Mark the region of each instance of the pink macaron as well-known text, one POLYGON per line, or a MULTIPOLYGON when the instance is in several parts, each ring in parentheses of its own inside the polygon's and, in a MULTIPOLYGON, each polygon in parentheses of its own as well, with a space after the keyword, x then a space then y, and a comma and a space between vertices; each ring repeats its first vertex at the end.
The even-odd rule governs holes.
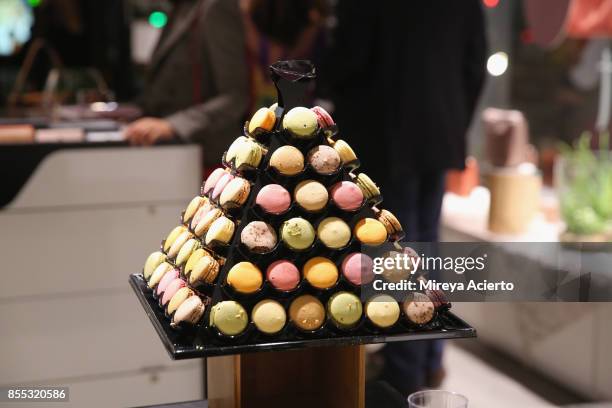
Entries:
POLYGON ((289 193, 285 188, 278 184, 270 184, 263 187, 258 193, 256 199, 256 204, 260 206, 265 212, 272 214, 281 214, 289 209, 291 202, 291 197, 289 193))
POLYGON ((166 305, 171 299, 178 290, 186 286, 186 282, 179 278, 176 278, 169 283, 165 289, 162 299, 162 305, 166 305))
POLYGON ((157 287, 157 292, 156 292, 158 296, 162 294, 170 283, 171 282, 179 276, 179 272, 178 269, 172 269, 165 273, 161 280, 160 281, 157 287))
POLYGON ((267 279, 276 289, 284 291, 289 291, 296 288, 300 281, 300 273, 297 267, 292 262, 285 260, 278 260, 269 265, 266 272, 267 279))
POLYGON ((214 189, 214 188, 217 183, 227 172, 222 168, 217 168, 212 172, 206 180, 203 186, 202 191, 203 194, 207 194, 214 189))
POLYGON ((343 261, 341 266, 342 272, 346 279, 355 285, 360 285, 369 283, 374 279, 373 266, 373 262, 372 258, 365 254, 357 252, 355 252, 346 256, 343 261))
POLYGON ((219 180, 215 185, 212 194, 212 199, 216 200, 220 195, 223 190, 229 183, 231 181, 235 178, 232 174, 228 173, 225 173, 219 180))
POLYGON ((318 123, 321 128, 326 128, 335 124, 335 123, 331 116, 326 110, 319 106, 316 106, 310 109, 316 114, 318 123))
POLYGON ((332 200, 336 206, 345 211, 354 211, 360 208, 364 200, 364 196, 362 191, 355 183, 348 181, 342 181, 332 186, 330 194, 332 200))

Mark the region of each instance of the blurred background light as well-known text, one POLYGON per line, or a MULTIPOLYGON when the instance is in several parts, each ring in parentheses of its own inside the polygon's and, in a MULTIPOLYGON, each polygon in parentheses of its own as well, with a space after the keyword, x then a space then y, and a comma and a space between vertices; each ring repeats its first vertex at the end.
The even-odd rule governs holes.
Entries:
POLYGON ((487 63, 487 70, 489 74, 496 77, 503 75, 506 71, 509 65, 508 56, 505 52, 500 51, 493 54, 488 58, 487 63))
POLYGON ((489 8, 493 8, 497 6, 498 5, 500 0, 483 0, 483 4, 487 7, 489 8))
MULTIPOLYGON (((31 36, 31 28, 34 20, 33 11, 23 0, 0 0, 0 56, 9 56, 19 51, 22 46, 27 43, 31 36)), ((32 1, 27 2, 32 6, 32 1)), ((40 0, 36 3, 39 4, 40 0)))
POLYGON ((150 25, 156 28, 162 28, 167 24, 167 20, 168 20, 167 16, 164 12, 160 11, 153 11, 149 16, 148 20, 150 25))

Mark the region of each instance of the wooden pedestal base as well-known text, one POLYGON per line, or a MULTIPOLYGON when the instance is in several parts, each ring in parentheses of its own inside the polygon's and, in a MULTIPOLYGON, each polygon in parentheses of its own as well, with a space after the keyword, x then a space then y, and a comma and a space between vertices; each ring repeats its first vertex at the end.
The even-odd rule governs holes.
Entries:
POLYGON ((364 346, 349 346, 347 347, 307 348, 295 351, 267 352, 208 358, 207 362, 208 390, 209 408, 270 408, 274 407, 293 408, 309 407, 364 408, 365 386, 364 346))

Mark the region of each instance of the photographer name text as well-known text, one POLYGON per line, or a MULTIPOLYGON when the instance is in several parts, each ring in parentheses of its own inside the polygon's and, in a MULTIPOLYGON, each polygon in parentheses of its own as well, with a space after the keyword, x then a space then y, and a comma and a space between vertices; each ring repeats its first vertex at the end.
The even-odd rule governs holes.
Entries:
POLYGON ((493 281, 480 281, 470 280, 466 283, 462 282, 438 282, 434 280, 422 281, 424 280, 414 281, 402 280, 398 282, 388 282, 378 279, 373 282, 373 288, 377 291, 413 291, 440 290, 451 293, 466 291, 475 291, 479 292, 488 291, 514 291, 514 283, 503 281, 491 282, 493 281))

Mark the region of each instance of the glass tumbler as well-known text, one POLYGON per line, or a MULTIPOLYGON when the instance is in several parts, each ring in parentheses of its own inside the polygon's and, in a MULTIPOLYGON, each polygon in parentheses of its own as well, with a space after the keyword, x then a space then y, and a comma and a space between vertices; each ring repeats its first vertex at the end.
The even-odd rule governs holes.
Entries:
POLYGON ((408 397, 409 408, 468 408, 468 399, 464 396, 455 392, 440 390, 425 390, 423 391, 415 392, 408 397))

